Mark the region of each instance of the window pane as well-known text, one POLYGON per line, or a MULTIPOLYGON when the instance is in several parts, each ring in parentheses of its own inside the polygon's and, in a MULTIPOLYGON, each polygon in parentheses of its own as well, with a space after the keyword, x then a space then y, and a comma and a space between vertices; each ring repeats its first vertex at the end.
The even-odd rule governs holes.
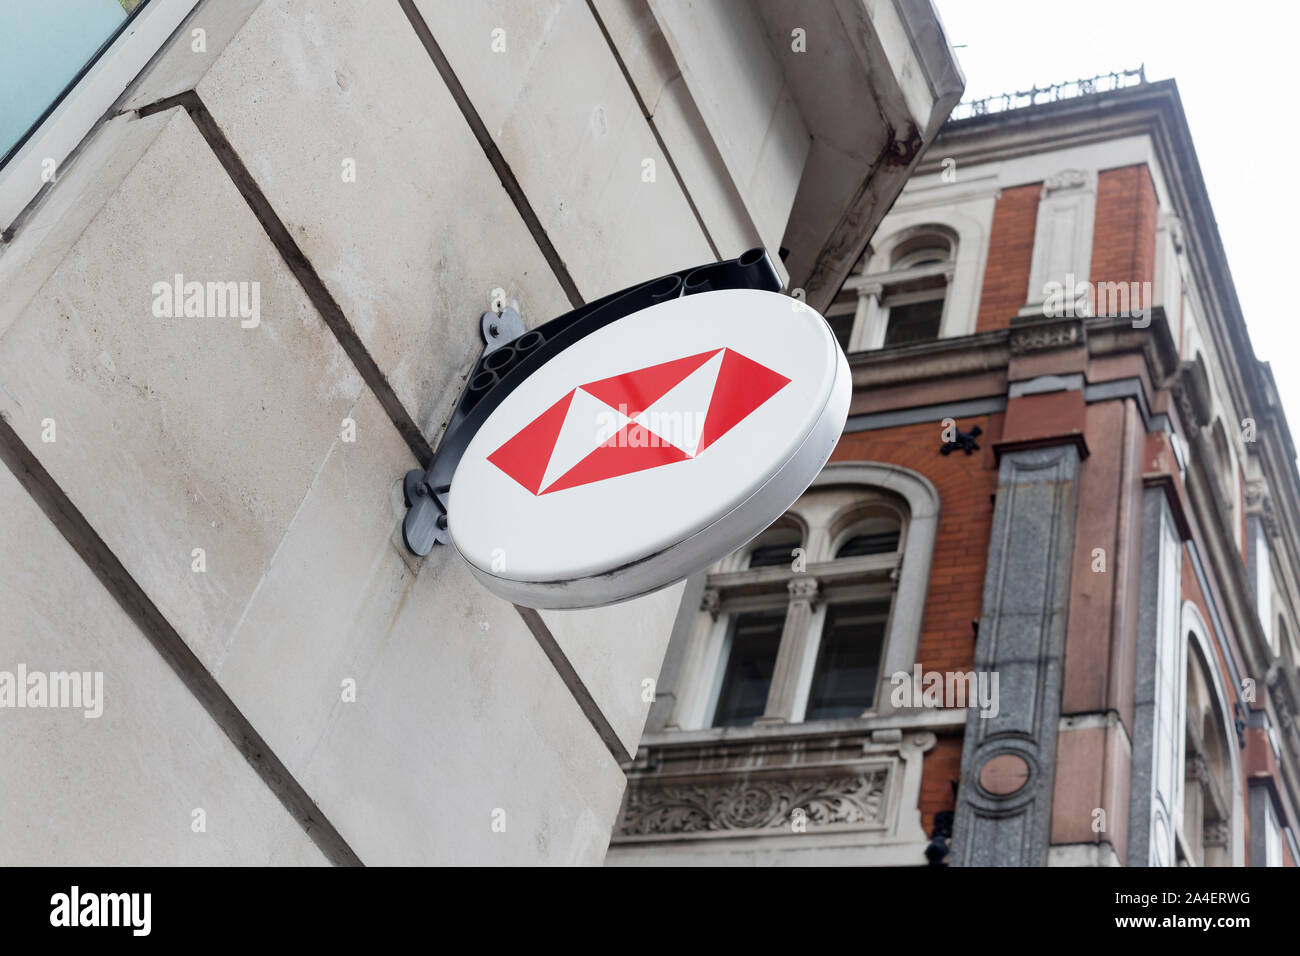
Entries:
POLYGON ((889 601, 831 604, 827 608, 821 644, 805 716, 806 720, 856 717, 873 704, 889 606, 889 601))
POLYGON ((937 339, 938 336, 944 300, 942 298, 890 307, 886 335, 884 345, 889 346, 937 339))
POLYGON ((873 533, 856 534, 837 550, 836 558, 841 558, 897 552, 900 536, 900 531, 896 530, 873 533))
POLYGON ((783 544, 757 547, 751 553, 748 565, 750 569, 754 568, 784 565, 791 563, 793 559, 792 550, 798 546, 797 540, 794 544, 783 544))
POLYGON ((854 312, 827 317, 827 321, 842 350, 847 354, 849 350, 849 343, 851 332, 855 317, 854 312))
POLYGON ((26 133, 139 4, 139 0, 64 0, 36 3, 12 1, 0 4, 0 128, 0 156, 6 154, 26 133))
POLYGON ((775 611, 739 614, 733 617, 730 649, 713 725, 717 727, 749 725, 764 712, 786 615, 785 609, 775 611))
POLYGON ((787 565, 794 559, 793 551, 801 545, 801 534, 797 529, 788 527, 770 528, 757 539, 748 559, 748 568, 754 568, 787 565))

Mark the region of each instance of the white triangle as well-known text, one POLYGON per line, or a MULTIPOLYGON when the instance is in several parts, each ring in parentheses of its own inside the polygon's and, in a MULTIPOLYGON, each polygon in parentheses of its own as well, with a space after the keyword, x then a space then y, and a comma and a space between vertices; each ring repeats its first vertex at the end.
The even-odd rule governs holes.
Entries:
POLYGON ((634 420, 661 439, 694 457, 700 442, 706 416, 710 406, 725 351, 720 349, 718 353, 662 396, 647 409, 635 416, 634 420))
POLYGON ((573 396, 562 427, 558 435, 540 487, 543 491, 596 449, 613 437, 631 421, 627 416, 578 387, 573 396))

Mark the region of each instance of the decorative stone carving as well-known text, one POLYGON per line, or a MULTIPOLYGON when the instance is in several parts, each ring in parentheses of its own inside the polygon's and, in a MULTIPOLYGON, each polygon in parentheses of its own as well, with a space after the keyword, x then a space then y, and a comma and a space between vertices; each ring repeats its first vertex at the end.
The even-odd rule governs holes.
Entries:
POLYGON ((1203 829, 1203 844, 1207 847, 1227 848, 1230 835, 1230 828, 1227 820, 1219 820, 1206 822, 1203 829))
POLYGON ((1178 407, 1180 417, 1185 427, 1192 432, 1208 424, 1211 416, 1211 403, 1208 376, 1203 360, 1199 358, 1195 360, 1181 362, 1177 375, 1172 386, 1172 392, 1178 407))
POLYGON ((804 576, 798 576, 788 582, 787 587, 791 600, 815 603, 819 593, 819 581, 815 578, 804 576))
POLYGON ((650 836, 744 830, 790 829, 795 809, 803 810, 808 828, 836 825, 863 826, 883 825, 888 770, 881 767, 852 774, 780 779, 738 779, 638 787, 629 793, 618 833, 625 836, 650 836))
POLYGON ((733 740, 722 734, 709 739, 684 740, 668 734, 643 745, 627 771, 627 793, 612 835, 612 852, 670 860, 677 850, 710 854, 742 837, 772 842, 772 846, 806 855, 827 851, 842 860, 844 848, 878 849, 885 859, 904 864, 924 863, 927 840, 920 809, 923 758, 939 740, 934 730, 915 727, 911 718, 885 726, 864 726, 835 733, 811 728, 807 735, 788 725, 733 740), (672 843, 672 852, 655 847, 672 843))
POLYGON ((1046 178, 1044 182, 1042 194, 1045 197, 1064 190, 1089 187, 1093 180, 1093 175, 1086 171, 1075 169, 1067 169, 1046 178))
POLYGON ((701 596, 700 610, 703 612, 708 612, 715 621, 720 611, 720 594, 718 590, 714 588, 705 588, 701 596))
POLYGON ((1281 536, 1280 526, 1266 482, 1261 479, 1253 479, 1246 482, 1245 491, 1245 500, 1247 512, 1258 515, 1269 537, 1276 538, 1281 536))
POLYGON ((1065 321, 1037 323, 1011 327, 1010 348, 1012 355, 1022 355, 1034 352, 1074 347, 1082 345, 1084 340, 1083 320, 1076 318, 1065 321))

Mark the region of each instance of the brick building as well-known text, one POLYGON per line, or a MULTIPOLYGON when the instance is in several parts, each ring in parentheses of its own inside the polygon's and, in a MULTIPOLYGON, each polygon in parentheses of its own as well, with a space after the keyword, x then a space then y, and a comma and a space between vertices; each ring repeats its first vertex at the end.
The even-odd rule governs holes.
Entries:
POLYGON ((1174 82, 1147 83, 1141 74, 1114 74, 1032 95, 965 104, 942 130, 826 314, 849 357, 856 392, 845 434, 822 476, 786 515, 746 548, 688 581, 608 859, 612 865, 656 862, 1011 865, 1296 865, 1300 759, 1297 617, 1300 606, 1300 479, 1271 369, 1252 350, 1174 82))

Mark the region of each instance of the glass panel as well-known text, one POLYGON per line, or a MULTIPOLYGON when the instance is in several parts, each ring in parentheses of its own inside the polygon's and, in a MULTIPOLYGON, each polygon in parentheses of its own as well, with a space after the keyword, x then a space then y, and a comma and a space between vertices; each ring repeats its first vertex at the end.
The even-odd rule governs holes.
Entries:
POLYGON ((850 337, 855 318, 854 312, 826 317, 834 335, 842 350, 848 355, 850 337))
POLYGON ((793 561, 793 550, 800 546, 801 538, 799 531, 792 528, 771 529, 760 536, 756 545, 750 553, 747 567, 751 569, 763 567, 787 565, 793 561))
POLYGON ((715 727, 749 725, 764 712, 786 616, 785 609, 773 611, 744 613, 733 616, 729 655, 713 723, 715 727))
POLYGON ((827 607, 819 653, 804 720, 857 717, 873 703, 890 605, 888 601, 833 604, 827 607))
POLYGON ((789 564, 793 559, 792 553, 793 548, 798 546, 796 541, 793 545, 783 545, 761 546, 754 549, 751 553, 748 568, 757 568, 789 564))
POLYGON ((884 346, 890 346, 937 339, 941 322, 944 298, 898 305, 890 307, 884 346))
POLYGON ((884 532, 853 535, 838 551, 836 557, 841 558, 888 553, 892 553, 898 550, 900 535, 898 530, 884 532))
POLYGON ((142 0, 63 0, 33 3, 8 0, 0 5, 0 129, 0 155, 6 156, 62 94, 65 88, 97 54, 138 6, 142 0))
POLYGON ((900 543, 901 529, 898 519, 886 516, 877 516, 855 524, 851 530, 851 535, 838 549, 836 557, 841 558, 897 552, 900 543))

